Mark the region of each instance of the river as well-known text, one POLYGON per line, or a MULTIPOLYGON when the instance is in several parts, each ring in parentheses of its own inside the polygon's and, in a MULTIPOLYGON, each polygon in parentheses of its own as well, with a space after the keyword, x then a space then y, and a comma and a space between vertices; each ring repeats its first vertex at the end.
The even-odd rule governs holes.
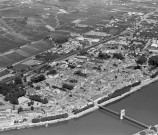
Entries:
MULTIPOLYGON (((80 118, 60 123, 49 125, 47 128, 43 126, 39 127, 10 131, 2 133, 0 134, 3 135, 130 135, 142 130, 141 128, 126 122, 121 122, 119 119, 112 116, 103 111, 97 110, 80 118)), ((116 111, 120 111, 121 109, 125 109, 126 111, 126 115, 127 115, 148 125, 153 125, 158 124, 158 104, 157 106, 158 98, 158 82, 155 82, 148 86, 146 86, 139 91, 134 93, 127 97, 109 105, 107 107, 112 109, 116 111)))

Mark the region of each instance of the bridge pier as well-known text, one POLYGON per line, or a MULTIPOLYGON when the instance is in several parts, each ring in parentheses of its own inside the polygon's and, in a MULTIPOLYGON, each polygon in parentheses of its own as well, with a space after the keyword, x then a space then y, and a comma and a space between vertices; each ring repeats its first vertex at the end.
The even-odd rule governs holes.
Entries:
POLYGON ((122 109, 120 112, 120 119, 123 120, 125 115, 125 109, 122 109))

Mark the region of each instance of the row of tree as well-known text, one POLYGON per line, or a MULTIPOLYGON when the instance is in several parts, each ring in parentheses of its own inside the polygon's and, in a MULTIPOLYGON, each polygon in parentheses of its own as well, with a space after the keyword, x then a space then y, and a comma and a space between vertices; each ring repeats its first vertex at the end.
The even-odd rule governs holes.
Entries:
POLYGON ((41 102, 43 104, 47 104, 48 102, 49 101, 45 98, 40 97, 42 96, 36 95, 31 95, 30 94, 29 99, 34 101, 41 102))
POLYGON ((157 72, 151 75, 150 78, 155 78, 158 74, 158 70, 157 72))
MULTIPOLYGON (((106 60, 112 57, 109 55, 109 54, 101 52, 99 52, 98 57, 99 59, 103 59, 106 60)), ((113 59, 114 58, 121 60, 124 60, 125 59, 123 55, 120 53, 114 53, 113 55, 113 59)))
POLYGON ((47 53, 42 54, 38 54, 34 57, 37 59, 45 62, 48 62, 54 59, 55 58, 57 58, 59 56, 56 52, 56 54, 53 54, 49 52, 47 53), (55 57, 53 56, 55 55, 55 57))
MULTIPOLYGON (((26 109, 24 109, 20 106, 18 109, 18 113, 25 111, 29 111, 26 109)), ((30 110, 33 111, 34 110, 34 106, 30 106, 30 110)))
POLYGON ((62 86, 63 89, 73 90, 74 88, 74 86, 69 84, 64 83, 62 86))
POLYGON ((72 112, 75 114, 77 114, 86 110, 90 108, 94 107, 94 104, 90 104, 82 108, 78 109, 76 108, 75 110, 74 108, 72 112))
POLYGON ((114 58, 121 60, 124 60, 125 59, 123 55, 120 53, 114 53, 113 55, 113 59, 114 58))
POLYGON ((69 38, 66 36, 61 36, 63 37, 59 36, 61 37, 55 37, 47 36, 43 39, 45 40, 49 40, 47 41, 52 42, 59 44, 62 44, 66 42, 68 42, 69 38))
POLYGON ((53 75, 57 74, 57 70, 53 69, 51 70, 46 74, 49 75, 53 75))
POLYGON ((36 83, 43 81, 46 79, 44 75, 38 75, 40 76, 33 77, 31 78, 31 82, 36 83))
POLYGON ((110 99, 113 98, 117 97, 125 93, 130 91, 131 87, 131 85, 127 86, 126 86, 122 88, 117 90, 113 93, 110 95, 109 96, 110 99))
POLYGON ((111 56, 106 53, 99 52, 98 57, 99 59, 103 59, 106 60, 110 58, 111 56))
POLYGON ((141 81, 138 81, 134 83, 130 86, 133 87, 137 86, 141 84, 141 81))
POLYGON ((36 118, 32 119, 32 123, 36 123, 48 121, 59 119, 66 118, 69 116, 67 115, 69 114, 66 113, 62 114, 51 116, 39 118, 36 118))
POLYGON ((54 43, 61 44, 68 42, 69 38, 65 37, 60 38, 54 39, 54 43))
POLYGON ((141 81, 137 81, 139 82, 136 82, 131 85, 129 85, 117 90, 113 93, 109 94, 108 96, 103 98, 98 101, 98 104, 100 104, 113 98, 120 96, 125 93, 130 91, 131 87, 134 87, 140 85, 141 81))

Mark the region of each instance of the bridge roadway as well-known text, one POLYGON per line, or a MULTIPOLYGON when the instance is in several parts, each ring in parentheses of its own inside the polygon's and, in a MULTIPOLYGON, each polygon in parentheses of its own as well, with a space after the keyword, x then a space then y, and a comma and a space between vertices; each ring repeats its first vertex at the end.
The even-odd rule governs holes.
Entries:
MULTIPOLYGON (((59 61, 64 60, 74 55, 78 54, 82 51, 86 51, 101 44, 105 43, 118 37, 128 33, 131 32, 130 30, 126 30, 124 31, 118 35, 117 35, 105 40, 103 40, 93 45, 86 48, 80 49, 82 50, 77 50, 67 54, 56 59, 51 62, 55 61, 59 61)), ((24 72, 24 74, 27 73, 28 74, 32 74, 34 70, 37 70, 44 65, 49 63, 50 62, 45 62, 47 63, 44 63, 30 70, 31 71, 24 72)), ((11 81, 15 79, 18 75, 16 75, 10 78, 8 78, 6 79, 1 81, 2 83, 6 83, 11 81)))
MULTIPOLYGON (((145 129, 149 129, 150 126, 147 125, 141 122, 129 117, 125 115, 124 117, 123 115, 123 120, 125 120, 133 124, 143 128, 145 129)), ((109 114, 116 115, 114 116, 120 117, 120 113, 115 111, 108 108, 99 106, 99 109, 103 110, 109 113, 109 114)))

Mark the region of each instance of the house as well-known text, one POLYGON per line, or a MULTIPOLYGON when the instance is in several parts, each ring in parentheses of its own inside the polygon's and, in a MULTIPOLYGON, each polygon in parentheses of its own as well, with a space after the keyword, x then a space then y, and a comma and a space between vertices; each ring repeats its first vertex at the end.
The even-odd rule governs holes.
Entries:
POLYGON ((9 118, 0 118, 0 127, 5 127, 14 125, 14 120, 13 120, 9 118))
POLYGON ((34 95, 36 92, 37 91, 33 88, 30 88, 26 89, 27 94, 32 95, 34 95))
POLYGON ((20 97, 19 96, 18 101, 20 105, 27 103, 31 101, 29 98, 22 96, 24 97, 20 97))
POLYGON ((155 43, 151 45, 151 47, 156 48, 158 48, 158 44, 155 44, 155 43))

